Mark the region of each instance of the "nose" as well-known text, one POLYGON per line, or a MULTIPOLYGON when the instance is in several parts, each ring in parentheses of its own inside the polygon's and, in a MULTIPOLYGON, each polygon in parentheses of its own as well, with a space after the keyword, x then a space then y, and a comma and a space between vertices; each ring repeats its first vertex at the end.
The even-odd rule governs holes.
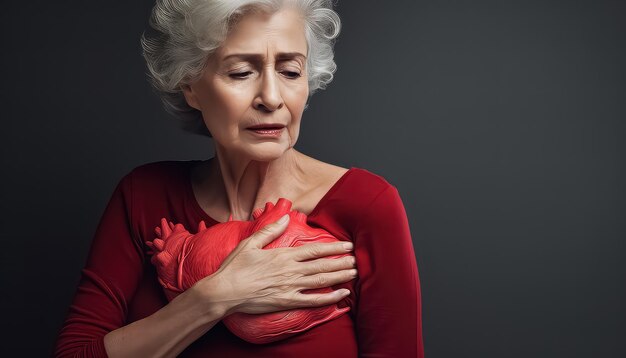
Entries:
POLYGON ((254 107, 255 109, 267 112, 272 112, 282 108, 284 104, 276 73, 272 70, 263 72, 261 77, 259 90, 254 100, 254 107))

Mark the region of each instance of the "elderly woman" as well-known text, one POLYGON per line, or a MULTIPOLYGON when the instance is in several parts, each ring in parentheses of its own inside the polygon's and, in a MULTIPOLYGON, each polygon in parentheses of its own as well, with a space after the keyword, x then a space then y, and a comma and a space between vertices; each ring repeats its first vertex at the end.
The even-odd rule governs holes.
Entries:
POLYGON ((98 226, 78 288, 56 345, 55 356, 166 357, 178 356, 229 357, 423 357, 419 278, 405 210, 396 188, 380 176, 358 167, 344 168, 319 161, 295 150, 303 112, 310 94, 330 82, 335 69, 332 46, 341 24, 329 0, 158 0, 150 20, 152 30, 143 35, 142 44, 153 84, 161 95, 167 109, 181 119, 184 128, 213 137, 215 157, 205 160, 155 162, 137 167, 119 181, 98 226), (155 238, 155 229, 163 217, 192 229, 203 221, 210 227, 224 222, 252 220, 254 210, 284 197, 291 201, 293 210, 305 214, 308 226, 324 229, 338 239, 334 242, 311 243, 297 247, 262 249, 283 234, 290 221, 277 220, 241 240, 214 274, 208 275, 168 302, 156 273, 147 243, 155 238), (350 308, 347 313, 285 338, 266 344, 254 344, 234 336, 221 321, 234 313, 258 314, 332 305, 350 308), (325 293, 303 293, 303 290, 333 287, 325 293))

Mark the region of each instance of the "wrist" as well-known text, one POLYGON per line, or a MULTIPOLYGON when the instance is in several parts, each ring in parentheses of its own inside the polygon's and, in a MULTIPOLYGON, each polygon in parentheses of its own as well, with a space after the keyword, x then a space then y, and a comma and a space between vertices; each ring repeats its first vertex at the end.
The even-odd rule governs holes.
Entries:
POLYGON ((199 309, 201 316, 205 318, 209 322, 215 320, 220 320, 236 311, 237 302, 229 296, 230 288, 215 274, 203 278, 187 290, 199 309))

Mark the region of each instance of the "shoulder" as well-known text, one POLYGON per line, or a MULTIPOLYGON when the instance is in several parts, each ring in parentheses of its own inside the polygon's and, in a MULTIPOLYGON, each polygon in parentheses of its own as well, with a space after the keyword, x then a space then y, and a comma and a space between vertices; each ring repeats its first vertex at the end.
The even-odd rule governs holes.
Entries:
POLYGON ((405 216, 404 211, 404 206, 397 187, 382 175, 370 171, 362 168, 352 168, 351 180, 346 185, 351 192, 351 196, 355 212, 358 216, 357 221, 361 227, 365 223, 368 225, 373 225, 382 221, 386 221, 390 216, 405 216))
POLYGON ((311 172, 314 172, 317 179, 316 187, 325 192, 332 188, 340 187, 342 191, 348 191, 349 195, 358 198, 360 202, 372 199, 377 195, 393 185, 381 175, 372 171, 362 168, 353 166, 349 168, 345 168, 340 166, 328 163, 309 157, 311 163, 311 172))
POLYGON ((321 161, 312 157, 304 156, 309 163, 309 167, 319 182, 316 186, 323 189, 322 192, 326 192, 330 191, 343 197, 357 206, 370 204, 376 196, 390 188, 395 188, 387 179, 380 174, 374 172, 360 167, 353 166, 346 168, 321 161))
POLYGON ((130 178, 135 184, 146 185, 158 183, 166 183, 180 179, 181 175, 185 173, 196 160, 184 161, 179 161, 170 160, 166 161, 158 161, 142 164, 135 167, 124 176, 130 178))
MULTIPOLYGON (((394 196, 397 192, 396 187, 382 175, 359 167, 351 167, 338 181, 327 194, 323 206, 324 208, 323 213, 335 219, 343 224, 347 227, 354 227, 361 222, 372 206, 385 206, 389 204, 381 205, 383 197, 394 196)), ((388 203, 390 200, 383 200, 388 203)))
POLYGON ((362 205, 371 205, 379 196, 390 192, 397 191, 396 187, 382 175, 360 167, 351 167, 349 176, 346 179, 346 185, 352 193, 352 196, 362 205))
POLYGON ((355 219, 355 227, 354 231, 359 233, 368 232, 373 232, 376 230, 383 230, 390 232, 395 227, 406 227, 408 222, 407 216, 403 201, 396 186, 391 183, 383 176, 361 168, 355 168, 354 171, 353 183, 349 186, 357 188, 353 195, 359 207, 354 209, 358 214, 358 218, 355 219))
POLYGON ((161 192, 180 189, 185 183, 185 179, 189 169, 196 160, 184 161, 179 161, 169 160, 167 161, 159 161, 151 162, 139 165, 130 170, 123 176, 118 185, 128 191, 133 193, 133 197, 144 193, 150 195, 161 192))
POLYGON ((340 179, 341 181, 329 195, 325 203, 323 212, 346 228, 347 232, 356 233, 373 226, 388 225, 391 213, 401 218, 402 209, 402 202, 395 186, 384 175, 359 167, 351 167, 349 171, 340 179), (380 213, 386 213, 381 217, 380 213))

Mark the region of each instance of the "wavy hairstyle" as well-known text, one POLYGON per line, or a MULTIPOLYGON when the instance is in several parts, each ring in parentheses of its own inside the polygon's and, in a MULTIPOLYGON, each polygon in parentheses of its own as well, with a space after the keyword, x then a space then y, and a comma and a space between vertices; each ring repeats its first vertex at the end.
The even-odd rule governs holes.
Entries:
POLYGON ((338 15, 332 8, 332 0, 157 0, 149 19, 149 27, 141 36, 142 53, 147 63, 149 80, 159 95, 167 112, 180 119, 181 128, 194 133, 211 136, 203 121, 201 112, 187 104, 182 91, 182 86, 190 84, 199 79, 208 59, 226 38, 228 32, 242 15, 258 11, 273 13, 288 5, 299 9, 305 22, 305 35, 307 43, 307 60, 306 67, 310 96, 318 89, 324 89, 332 80, 336 67, 333 50, 334 42, 340 31, 341 23, 338 15))

